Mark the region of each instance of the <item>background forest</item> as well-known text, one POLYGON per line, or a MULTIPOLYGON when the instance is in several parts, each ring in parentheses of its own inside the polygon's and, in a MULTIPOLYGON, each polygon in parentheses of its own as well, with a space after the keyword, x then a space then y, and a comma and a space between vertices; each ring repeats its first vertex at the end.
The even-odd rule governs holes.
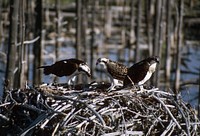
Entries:
POLYGON ((99 68, 95 66, 96 60, 100 57, 107 57, 113 60, 121 62, 129 66, 149 56, 156 55, 161 57, 161 64, 149 84, 168 90, 170 88, 177 91, 181 91, 183 98, 191 103, 193 107, 198 108, 199 99, 200 55, 200 0, 42 0, 1 0, 0 4, 0 92, 2 97, 5 85, 8 89, 17 88, 23 88, 26 84, 36 86, 42 83, 63 82, 67 81, 65 77, 59 79, 53 76, 44 76, 41 70, 36 69, 38 66, 51 64, 58 60, 70 58, 78 58, 84 60, 90 65, 92 72, 92 79, 87 79, 88 83, 94 80, 98 81, 107 80, 107 76, 99 68))

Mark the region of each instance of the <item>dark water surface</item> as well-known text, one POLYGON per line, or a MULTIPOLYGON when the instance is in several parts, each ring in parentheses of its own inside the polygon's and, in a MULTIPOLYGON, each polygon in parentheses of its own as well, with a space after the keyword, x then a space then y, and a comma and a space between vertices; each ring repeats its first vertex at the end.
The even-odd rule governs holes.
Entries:
POLYGON ((181 92, 182 97, 185 101, 190 103, 194 108, 197 108, 198 106, 198 101, 200 98, 199 94, 200 88, 199 84, 197 81, 200 77, 200 46, 198 45, 188 45, 188 46, 183 48, 183 62, 185 58, 186 65, 182 65, 181 68, 182 71, 186 71, 182 73, 181 74, 181 78, 182 82, 186 81, 195 82, 195 80, 197 84, 191 84, 185 85, 181 87, 182 91, 181 92))

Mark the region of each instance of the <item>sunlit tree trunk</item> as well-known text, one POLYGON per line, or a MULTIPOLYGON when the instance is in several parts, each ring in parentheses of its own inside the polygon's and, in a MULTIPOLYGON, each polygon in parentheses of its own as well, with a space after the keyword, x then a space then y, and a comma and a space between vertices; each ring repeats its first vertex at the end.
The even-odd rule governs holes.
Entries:
POLYGON ((185 0, 179 0, 179 18, 178 29, 177 33, 178 33, 177 41, 178 39, 177 46, 176 61, 176 72, 175 83, 175 87, 176 93, 178 93, 180 86, 180 74, 181 58, 181 53, 182 37, 182 29, 183 17, 184 1, 185 0))
MULTIPOLYGON (((160 38, 160 32, 161 26, 160 28, 161 18, 161 14, 162 0, 156 0, 155 11, 156 12, 155 17, 154 29, 154 33, 153 48, 153 55, 159 56, 159 48, 160 44, 159 44, 161 36, 160 38)), ((154 73, 152 80, 151 78, 152 84, 157 86, 158 80, 158 69, 155 74, 154 73)))
POLYGON ((14 86, 14 80, 15 72, 17 71, 15 66, 16 62, 16 48, 17 38, 18 18, 19 2, 19 0, 11 0, 10 7, 10 23, 9 38, 8 49, 7 60, 7 64, 5 78, 7 82, 6 85, 7 85, 7 89, 12 89, 14 86))
POLYGON ((167 9, 166 14, 167 18, 166 22, 167 20, 166 25, 167 25, 166 27, 167 31, 166 29, 167 36, 166 37, 166 53, 165 58, 166 56, 165 63, 165 77, 166 87, 169 88, 170 86, 170 79, 171 63, 171 59, 170 52, 171 54, 170 50, 171 52, 171 24, 172 26, 171 22, 170 17, 171 19, 171 0, 167 0, 167 9))
POLYGON ((20 88, 25 85, 26 78, 25 75, 25 64, 27 63, 25 59, 25 49, 24 42, 25 26, 24 14, 25 4, 25 0, 20 0, 20 6, 21 4, 20 12, 19 17, 20 15, 20 38, 21 44, 19 46, 19 69, 18 71, 19 75, 18 73, 19 77, 19 88, 20 88))

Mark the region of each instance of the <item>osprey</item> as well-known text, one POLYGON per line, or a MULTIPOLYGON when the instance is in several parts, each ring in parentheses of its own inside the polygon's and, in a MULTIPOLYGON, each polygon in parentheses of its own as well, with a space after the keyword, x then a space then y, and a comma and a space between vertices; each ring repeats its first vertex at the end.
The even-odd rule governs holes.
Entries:
POLYGON ((128 71, 128 72, 124 80, 123 85, 123 86, 132 85, 130 84, 135 85, 135 84, 140 86, 144 84, 147 80, 149 80, 153 73, 155 72, 157 63, 159 63, 159 57, 155 56, 151 57, 150 57, 143 60, 137 63, 136 63, 129 68, 128 71))
POLYGON ((112 90, 115 86, 120 86, 118 85, 122 86, 122 84, 120 84, 119 85, 118 80, 121 81, 123 81, 128 71, 128 68, 122 64, 118 62, 110 60, 111 59, 103 58, 99 58, 96 63, 97 66, 98 64, 102 65, 104 70, 109 77, 111 81, 111 85, 108 89, 108 90, 112 90))
POLYGON ((85 73, 89 78, 91 75, 91 74, 89 66, 84 61, 72 58, 71 59, 67 59, 58 61, 51 65, 47 66, 41 66, 37 68, 43 68, 44 70, 44 74, 46 75, 53 74, 59 77, 65 76, 69 76, 68 80, 68 84, 71 84, 71 81, 73 77, 81 73, 85 73))

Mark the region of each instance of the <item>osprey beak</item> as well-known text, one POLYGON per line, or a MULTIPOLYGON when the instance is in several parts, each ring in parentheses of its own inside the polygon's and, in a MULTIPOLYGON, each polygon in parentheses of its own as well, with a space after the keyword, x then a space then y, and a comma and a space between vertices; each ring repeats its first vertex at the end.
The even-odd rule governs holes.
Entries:
POLYGON ((89 68, 86 72, 85 70, 86 75, 89 77, 91 77, 91 72, 89 68))
POLYGON ((84 64, 80 64, 78 70, 78 71, 82 71, 83 72, 89 77, 91 76, 91 71, 88 65, 83 63, 84 64))
POLYGON ((156 61, 159 65, 160 62, 159 61, 159 58, 157 58, 156 61))
POLYGON ((87 73, 87 76, 90 77, 91 77, 91 73, 87 73))
POLYGON ((89 70, 90 71, 85 71, 86 75, 89 77, 91 77, 91 71, 89 70))

